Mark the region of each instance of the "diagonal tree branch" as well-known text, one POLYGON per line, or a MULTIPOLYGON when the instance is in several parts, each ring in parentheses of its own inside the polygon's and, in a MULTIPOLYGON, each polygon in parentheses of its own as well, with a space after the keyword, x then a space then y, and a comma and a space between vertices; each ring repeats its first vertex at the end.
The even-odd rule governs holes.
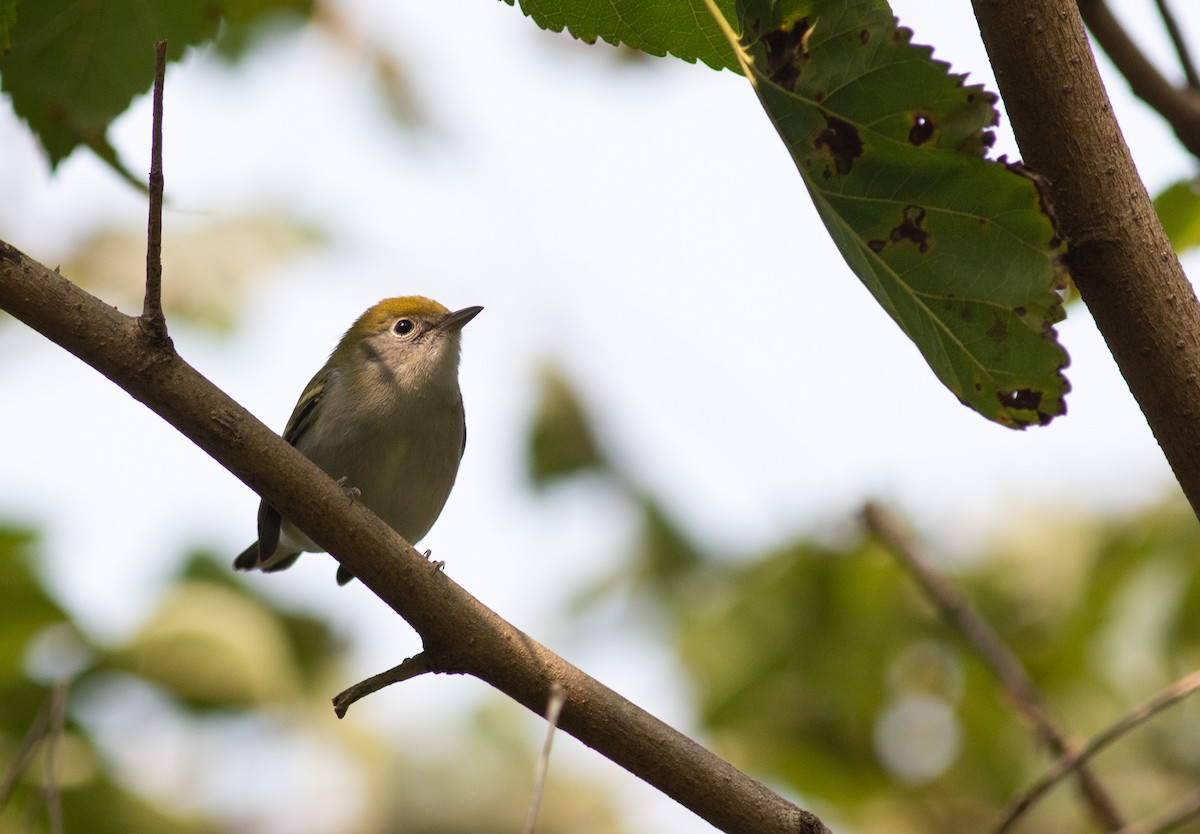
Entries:
POLYGON ((1067 257, 1075 283, 1193 509, 1200 510, 1200 368, 1200 307, 1138 176, 1098 74, 1074 0, 973 0, 973 6, 1024 161, 1045 178, 1069 248, 1067 257))
POLYGON ((164 418, 321 544, 421 634, 427 666, 431 672, 469 674, 482 679, 540 716, 556 682, 567 693, 559 726, 725 832, 817 834, 829 831, 816 816, 796 806, 582 672, 500 618, 438 570, 360 502, 348 502, 337 483, 182 360, 168 343, 150 344, 140 336, 138 320, 122 314, 0 240, 0 307, 79 357, 164 418))

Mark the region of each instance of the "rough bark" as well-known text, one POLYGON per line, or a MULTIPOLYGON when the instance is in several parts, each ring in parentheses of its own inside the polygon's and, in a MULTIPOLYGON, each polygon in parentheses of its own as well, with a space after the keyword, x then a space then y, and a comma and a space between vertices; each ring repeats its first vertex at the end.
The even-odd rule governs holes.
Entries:
POLYGON ((1115 119, 1073 0, 973 0, 975 12, 1025 164, 1048 179, 1055 210, 1070 248, 1068 261, 1077 286, 1194 511, 1200 508, 1200 305, 1161 226, 1115 119))

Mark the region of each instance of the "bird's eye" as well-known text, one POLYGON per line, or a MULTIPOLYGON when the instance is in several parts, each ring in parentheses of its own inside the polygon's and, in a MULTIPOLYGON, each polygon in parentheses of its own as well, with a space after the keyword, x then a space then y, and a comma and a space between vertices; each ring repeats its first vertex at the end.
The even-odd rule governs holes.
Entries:
POLYGON ((395 323, 393 327, 394 332, 400 335, 405 335, 413 331, 415 325, 410 319, 402 318, 395 323))

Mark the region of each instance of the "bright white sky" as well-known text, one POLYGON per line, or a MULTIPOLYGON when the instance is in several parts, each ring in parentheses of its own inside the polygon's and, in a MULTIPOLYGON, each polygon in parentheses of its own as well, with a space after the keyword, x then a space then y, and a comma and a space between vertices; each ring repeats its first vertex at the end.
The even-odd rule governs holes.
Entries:
MULTIPOLYGON (((1041 506, 1121 508, 1158 498, 1173 488, 1170 472, 1083 307, 1074 306, 1059 332, 1071 355, 1069 414, 1048 428, 1015 433, 988 423, 957 403, 842 262, 815 215, 790 160, 743 78, 669 60, 652 67, 625 67, 538 30, 516 10, 498 2, 447 4, 340 0, 351 23, 403 58, 435 128, 419 139, 398 130, 373 96, 366 68, 313 33, 277 41, 232 73, 201 53, 169 71, 166 98, 167 226, 182 229, 240 212, 285 212, 331 232, 328 244, 259 277, 230 339, 176 326, 172 335, 185 358, 275 428, 281 428, 297 394, 354 316, 381 297, 419 292, 453 307, 482 303, 487 310, 467 328, 462 369, 471 438, 456 492, 425 544, 447 563, 447 573, 508 618, 651 711, 684 728, 690 725, 682 685, 633 608, 616 602, 581 624, 563 613, 574 592, 602 575, 631 532, 626 508, 601 490, 583 485, 537 500, 522 486, 522 444, 535 392, 536 362, 553 357, 580 386, 603 436, 635 478, 661 496, 698 537, 720 552, 747 553, 791 536, 844 528, 867 497, 895 503, 943 542, 965 542, 1012 514, 1041 506)), ((0 328, 0 383, 9 407, 0 409, 0 507, 5 517, 46 528, 48 569, 65 599, 102 634, 118 637, 137 627, 184 548, 204 545, 233 556, 253 538, 256 496, 150 413, 75 359, 18 325, 0 328)), ((73 244, 107 224, 144 228, 145 203, 87 152, 77 152, 52 179, 23 125, 0 113, 0 236, 49 264, 66 258, 73 244)), ((362 676, 417 650, 416 639, 360 586, 335 589, 331 562, 314 555, 295 570, 262 581, 272 592, 320 611, 347 629, 362 676)), ((460 680, 422 680, 356 707, 358 720, 421 725, 431 740, 487 693, 460 680)), ((898 17, 956 69, 996 89, 967 4, 895 0, 898 17)), ((1109 72, 1109 89, 1142 173, 1153 193, 1195 168, 1164 127, 1109 72)), ((636 831, 712 830, 571 742, 562 742, 555 760, 599 772, 621 786, 636 831)), ((149 107, 141 100, 114 128, 113 139, 132 170, 148 167, 149 107)), ((1169 54, 1148 0, 1127 1, 1118 9, 1163 56, 1169 54)), ((300 807, 288 831, 329 832, 327 818, 300 807)), ((1200 8, 1174 3, 1195 44, 1200 44, 1200 8)), ((996 152, 1018 156, 1004 122, 996 152)))

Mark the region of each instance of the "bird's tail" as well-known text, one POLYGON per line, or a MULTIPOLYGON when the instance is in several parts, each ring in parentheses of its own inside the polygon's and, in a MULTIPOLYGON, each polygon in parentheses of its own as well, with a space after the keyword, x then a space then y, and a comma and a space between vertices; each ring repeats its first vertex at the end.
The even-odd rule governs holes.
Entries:
POLYGON ((287 552, 278 550, 266 561, 260 561, 260 542, 256 541, 234 559, 233 566, 235 570, 246 571, 259 569, 265 572, 273 572, 285 569, 291 566, 300 555, 300 551, 287 552))
POLYGON ((256 541, 234 559, 233 566, 235 570, 247 571, 259 568, 259 543, 256 541))

